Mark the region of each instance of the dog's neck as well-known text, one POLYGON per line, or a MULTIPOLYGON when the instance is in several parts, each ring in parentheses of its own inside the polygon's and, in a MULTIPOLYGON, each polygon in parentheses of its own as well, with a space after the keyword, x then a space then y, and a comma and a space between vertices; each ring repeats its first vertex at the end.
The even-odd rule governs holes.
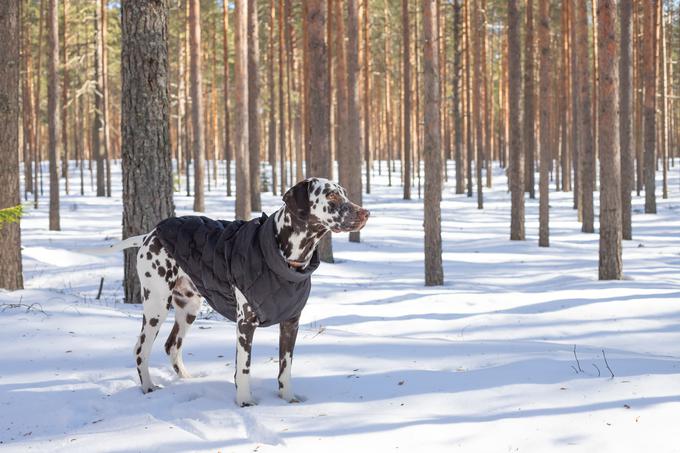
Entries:
POLYGON ((281 253, 291 267, 295 269, 304 269, 309 263, 318 243, 328 230, 326 228, 318 226, 315 227, 308 222, 304 221, 299 218, 284 205, 274 214, 274 220, 277 240, 281 253))

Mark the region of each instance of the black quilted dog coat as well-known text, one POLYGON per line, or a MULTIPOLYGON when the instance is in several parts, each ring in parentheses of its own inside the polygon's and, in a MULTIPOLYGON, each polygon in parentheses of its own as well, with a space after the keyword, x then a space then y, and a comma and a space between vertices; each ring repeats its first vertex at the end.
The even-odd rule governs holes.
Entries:
POLYGON ((305 269, 300 271, 290 268, 281 253, 277 242, 273 217, 264 214, 259 218, 248 221, 234 221, 214 220, 200 216, 173 217, 162 221, 156 227, 156 234, 165 249, 177 262, 179 266, 192 280, 201 294, 212 308, 234 322, 237 316, 237 305, 233 286, 238 287, 252 307, 261 326, 270 326, 292 318, 300 314, 308 299, 311 286, 311 275, 319 266, 318 252, 314 251, 311 261, 305 269))

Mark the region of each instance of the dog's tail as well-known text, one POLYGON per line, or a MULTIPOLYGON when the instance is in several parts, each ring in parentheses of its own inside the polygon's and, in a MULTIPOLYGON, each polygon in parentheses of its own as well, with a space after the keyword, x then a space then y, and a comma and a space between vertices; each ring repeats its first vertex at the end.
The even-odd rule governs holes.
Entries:
POLYGON ((143 242, 147 235, 143 235, 133 236, 116 243, 103 247, 81 249, 80 252, 91 254, 100 255, 107 254, 111 254, 130 248, 137 248, 142 246, 143 242))

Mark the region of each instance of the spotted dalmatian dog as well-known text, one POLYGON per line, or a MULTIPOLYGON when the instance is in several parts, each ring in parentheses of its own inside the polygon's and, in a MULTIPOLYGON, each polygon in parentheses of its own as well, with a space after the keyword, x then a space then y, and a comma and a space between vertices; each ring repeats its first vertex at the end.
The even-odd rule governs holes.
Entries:
MULTIPOLYGON (((175 310, 175 321, 170 334, 165 343, 165 350, 176 373, 182 378, 191 378, 183 362, 182 353, 183 342, 201 307, 202 298, 193 282, 163 247, 153 231, 148 234, 129 238, 110 247, 115 251, 139 246, 137 268, 143 294, 143 309, 142 328, 134 351, 139 378, 143 393, 152 392, 155 388, 150 375, 148 362, 153 343, 172 306, 175 310)), ((283 196, 284 204, 274 215, 276 236, 281 253, 291 268, 304 269, 309 263, 320 239, 330 230, 336 233, 358 231, 365 225, 370 213, 348 199, 346 190, 336 183, 320 178, 309 178, 295 185, 283 196)), ((255 403, 251 395, 249 376, 253 335, 258 325, 258 319, 243 293, 235 287, 237 306, 237 340, 235 372, 236 401, 239 406, 248 406, 255 403)), ((293 392, 291 381, 291 367, 299 320, 299 316, 280 322, 279 361, 279 396, 289 402, 299 402, 293 392)))

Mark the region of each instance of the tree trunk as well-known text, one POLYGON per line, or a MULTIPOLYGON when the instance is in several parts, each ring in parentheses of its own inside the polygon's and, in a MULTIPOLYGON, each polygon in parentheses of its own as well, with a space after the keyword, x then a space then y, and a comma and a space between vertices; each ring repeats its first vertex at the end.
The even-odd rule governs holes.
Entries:
MULTIPOLYGON (((347 65, 347 113, 348 139, 347 146, 339 152, 347 153, 346 159, 347 165, 347 186, 349 198, 357 204, 362 205, 361 155, 361 146, 358 77, 359 68, 358 61, 358 0, 347 0, 347 47, 346 51, 347 65)), ((351 242, 360 242, 360 232, 352 232, 349 237, 351 242)), ((368 144, 368 135, 363 138, 368 144)), ((364 116, 369 113, 364 109, 364 116)))
POLYGON ((540 77, 539 88, 540 110, 540 167, 539 190, 540 194, 539 207, 539 246, 549 247, 549 172, 551 160, 551 140, 550 111, 553 101, 550 86, 550 70, 552 66, 550 51, 551 51, 550 22, 550 11, 549 0, 539 0, 538 32, 540 77))
MULTIPOLYGON (((510 236, 511 240, 525 240, 525 235, 524 219, 525 215, 524 200, 524 155, 522 147, 520 116, 520 93, 518 89, 511 88, 508 94, 510 127, 509 148, 510 158, 511 228, 510 236)), ((509 82, 511 87, 519 87, 521 79, 520 16, 518 9, 518 0, 508 0, 508 41, 510 58, 508 62, 509 82)))
POLYGON ((61 48, 63 65, 62 72, 61 110, 61 117, 62 163, 61 175, 64 179, 65 193, 68 195, 70 191, 69 182, 69 157, 68 134, 68 103, 69 81, 69 73, 67 65, 68 61, 67 36, 68 8, 68 1, 64 1, 63 8, 61 37, 61 48))
POLYGON ((248 42, 247 38, 248 18, 247 0, 237 0, 235 11, 235 95, 236 102, 235 109, 235 115, 236 185, 236 219, 250 220, 252 210, 250 190, 249 131, 248 104, 249 95, 248 72, 248 42))
POLYGON ((412 163, 411 122, 411 76, 410 71, 411 67, 410 56, 410 28, 409 21, 408 0, 402 0, 401 12, 402 16, 402 76, 403 80, 402 93, 403 98, 402 102, 403 116, 402 126, 403 130, 403 151, 404 159, 401 163, 403 178, 403 199, 407 200, 411 200, 411 167, 412 163))
POLYGON ((247 54, 248 76, 248 125, 249 131, 248 136, 251 207, 252 211, 261 211, 260 159, 260 123, 259 119, 261 108, 259 75, 258 71, 259 61, 259 47, 257 5, 257 0, 248 0, 247 42, 248 50, 247 54))
POLYGON ((616 6, 614 0, 598 0, 597 17, 598 39, 598 111, 599 124, 598 135, 598 147, 600 155, 600 229, 599 252, 599 280, 622 279, 622 259, 621 188, 618 105, 616 96, 618 92, 618 76, 617 72, 618 56, 617 47, 616 6))
MULTIPOLYGON (((22 78, 22 105, 23 145, 24 172, 25 176, 24 185, 24 198, 27 199, 27 194, 33 192, 33 171, 32 164, 34 159, 35 149, 35 135, 34 131, 35 119, 35 114, 33 100, 32 59, 29 15, 25 10, 20 22, 22 29, 22 63, 24 74, 22 78)), ((25 3, 21 0, 20 5, 25 3)))
MULTIPOLYGON (((20 67, 19 44, 20 40, 19 31, 20 22, 19 1, 0 2, 0 158, 4 164, 0 166, 0 202, 0 210, 20 207, 19 163, 18 159, 19 105, 19 72, 20 67)), ((23 289, 20 221, 0 223, 0 288, 11 290, 23 289)))
MULTIPOLYGON (((171 152, 168 127, 169 123, 167 18, 168 14, 167 3, 150 0, 123 0, 121 17, 122 35, 121 59, 122 75, 122 109, 121 113, 123 184, 123 238, 148 233, 161 220, 174 214, 171 152)), ((125 273, 124 282, 126 303, 141 303, 139 282, 136 273, 136 250, 127 250, 125 254, 125 273)))
POLYGON ((463 130, 462 125, 460 91, 461 93, 461 56, 462 50, 461 15, 461 0, 454 0, 453 7, 453 37, 455 44, 454 50, 452 92, 453 90, 453 113, 455 148, 454 152, 455 158, 456 177, 455 194, 464 194, 464 175, 463 152, 462 148, 463 144, 462 140, 463 130))
POLYGON ((200 12, 200 1, 189 1, 189 31, 190 53, 190 72, 191 80, 190 87, 192 103, 192 127, 193 137, 192 144, 194 160, 194 197, 193 210, 199 212, 205 211, 204 179, 205 155, 205 136, 203 112, 202 67, 202 60, 200 12))
POLYGON ((580 92, 579 97, 580 108, 579 119, 581 126, 579 131, 580 135, 579 142, 579 171, 580 175, 579 182, 581 190, 580 206, 582 210, 582 232, 589 233, 594 233, 594 214, 593 197, 595 173, 595 160, 594 151, 590 84, 591 86, 590 71, 590 65, 588 59, 588 20, 586 0, 578 0, 576 24, 575 23, 576 32, 577 62, 579 73, 578 83, 580 92))
MULTIPOLYGON (((367 195, 371 193, 371 158, 370 135, 370 100, 371 96, 370 69, 370 49, 369 18, 368 14, 369 6, 369 0, 363 0, 363 38, 364 44, 363 59, 363 138, 366 191, 367 195)), ((350 233, 350 241, 359 242, 359 232, 350 233)))
POLYGON ((338 165, 338 182, 349 190, 351 186, 349 163, 349 154, 350 140, 348 110, 348 88, 347 55, 345 47, 345 16, 343 8, 343 0, 332 0, 333 10, 331 16, 334 28, 333 37, 333 46, 335 63, 334 76, 334 85, 336 101, 335 126, 335 149, 338 165))
POLYGON ((94 68, 94 118, 92 124, 92 151, 96 164, 96 192, 98 197, 102 197, 106 196, 106 183, 104 153, 102 152, 101 135, 103 127, 103 101, 102 94, 103 90, 102 73, 102 54, 103 50, 101 24, 102 6, 100 1, 96 1, 94 7, 94 25, 95 35, 94 68))
POLYGON ((535 137, 534 68, 534 41, 533 0, 527 0, 526 29, 525 41, 524 96, 524 109, 523 140, 525 156, 525 189, 531 199, 535 199, 535 191, 534 166, 536 142, 535 137))
POLYGON ((425 258, 425 286, 444 285, 442 261, 441 217, 441 192, 442 188, 440 111, 439 84, 439 54, 438 50, 439 42, 436 8, 436 0, 422 0, 422 20, 424 46, 423 61, 424 95, 424 118, 425 130, 423 148, 425 163, 425 177, 424 218, 425 240, 424 244, 425 258))
POLYGON ((655 177, 656 161, 656 120, 655 116, 656 100, 656 6, 657 0, 644 0, 643 4, 644 12, 644 22, 643 39, 644 43, 642 76, 644 85, 644 103, 643 107, 644 135, 644 167, 645 213, 656 213, 655 177))
MULTIPOLYGON (((330 102, 328 52, 326 40, 326 21, 327 15, 326 0, 311 0, 306 3, 307 11, 305 24, 308 32, 307 56, 308 68, 308 85, 307 89, 309 110, 308 132, 310 153, 308 157, 310 164, 309 175, 317 177, 332 177, 328 173, 330 154, 330 123, 329 119, 330 109, 330 102)), ((326 262, 333 262, 331 239, 331 233, 328 233, 320 242, 318 248, 320 259, 326 262)), ((348 0, 348 10, 352 9, 351 4, 357 0, 348 0)), ((352 150, 360 153, 360 146, 352 150)), ((361 199, 352 199, 360 205, 361 199)), ((350 19, 347 24, 351 24, 350 19)))
POLYGON ((34 145, 34 208, 37 209, 39 205, 39 196, 42 195, 42 160, 41 137, 41 111, 40 107, 41 79, 41 70, 42 72, 41 60, 43 45, 44 5, 45 0, 40 0, 38 44, 38 52, 36 66, 35 93, 34 120, 35 121, 34 130, 35 138, 34 145))
POLYGON ((274 84, 274 68, 275 64, 274 53, 275 36, 274 31, 276 16, 275 0, 270 0, 269 10, 270 9, 268 52, 268 77, 267 81, 269 94, 269 111, 268 134, 268 158, 271 169, 271 181, 272 194, 276 197, 277 191, 276 151, 277 149, 276 137, 277 139, 276 128, 276 94, 274 84))
POLYGON ((632 114, 633 110, 632 97, 633 90, 632 77, 632 54, 631 23, 633 0, 620 0, 620 18, 621 16, 619 79, 620 114, 619 121, 620 133, 621 185, 622 233, 622 239, 632 240, 631 199, 631 193, 634 187, 634 154, 632 144, 633 139, 632 132, 632 114))
POLYGON ((224 101, 224 154, 226 166, 226 193, 228 197, 231 196, 231 170, 232 150, 230 128, 230 112, 229 103, 231 96, 229 85, 229 64, 228 41, 228 1, 223 2, 223 50, 224 72, 224 91, 223 95, 224 101))
POLYGON ((50 179, 49 227, 53 231, 60 231, 59 199, 60 195, 60 186, 58 170, 59 166, 59 151, 60 141, 59 137, 60 129, 59 88, 58 71, 60 67, 59 54, 58 9, 58 0, 50 0, 48 6, 48 132, 49 167, 50 179))
POLYGON ((105 162, 106 196, 111 198, 111 188, 112 184, 111 173, 111 165, 112 155, 110 133, 110 114, 109 107, 110 101, 109 97, 108 80, 107 20, 108 0, 101 0, 101 85, 102 109, 102 134, 104 149, 103 155, 105 162))
POLYGON ((278 30, 279 34, 278 59, 278 89, 279 111, 279 159, 280 169, 279 173, 280 181, 280 193, 283 195, 288 187, 286 173, 286 158, 287 154, 286 139, 286 115, 284 91, 284 67, 285 63, 284 50, 285 43, 284 20, 284 0, 279 0, 279 21, 278 30))

